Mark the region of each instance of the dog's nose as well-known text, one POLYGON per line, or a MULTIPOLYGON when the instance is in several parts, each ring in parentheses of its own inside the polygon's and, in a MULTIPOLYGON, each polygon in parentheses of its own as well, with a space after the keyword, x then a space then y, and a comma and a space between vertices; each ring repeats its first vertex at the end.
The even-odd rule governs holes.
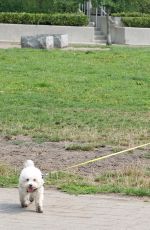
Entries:
POLYGON ((32 188, 32 184, 29 184, 29 188, 32 188))

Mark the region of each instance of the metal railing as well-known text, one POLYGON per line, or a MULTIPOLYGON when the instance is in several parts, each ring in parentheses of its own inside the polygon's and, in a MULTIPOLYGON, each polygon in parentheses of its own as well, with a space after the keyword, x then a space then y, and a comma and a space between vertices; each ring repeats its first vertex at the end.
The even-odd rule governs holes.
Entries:
MULTIPOLYGON (((88 16, 90 22, 91 20, 91 16, 93 16, 94 14, 95 18, 95 27, 97 27, 98 23, 98 16, 106 16, 107 14, 105 6, 101 6, 95 7, 92 6, 91 1, 84 1, 83 4, 79 4, 79 10, 81 11, 88 16)), ((112 24, 113 23, 115 22, 111 19, 111 18, 110 16, 109 19, 112 24)))

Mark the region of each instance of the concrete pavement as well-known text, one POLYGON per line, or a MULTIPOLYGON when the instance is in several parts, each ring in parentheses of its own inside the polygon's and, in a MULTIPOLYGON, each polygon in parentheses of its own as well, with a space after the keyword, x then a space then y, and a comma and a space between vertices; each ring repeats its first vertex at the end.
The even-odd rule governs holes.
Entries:
POLYGON ((42 214, 35 212, 35 208, 33 204, 29 207, 25 209, 20 208, 18 193, 18 189, 8 189, 0 188, 0 230, 34 230, 32 229, 41 230, 111 230, 150 230, 150 202, 145 202, 141 199, 112 195, 84 195, 78 196, 70 195, 53 190, 45 190, 44 213, 42 214))

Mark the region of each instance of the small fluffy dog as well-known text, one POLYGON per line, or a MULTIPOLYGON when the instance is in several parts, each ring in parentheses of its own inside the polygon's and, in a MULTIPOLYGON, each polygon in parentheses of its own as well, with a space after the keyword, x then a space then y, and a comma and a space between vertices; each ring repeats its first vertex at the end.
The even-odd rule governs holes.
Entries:
POLYGON ((28 206, 31 202, 35 201, 36 208, 36 212, 41 213, 43 212, 43 204, 44 188, 43 186, 44 182, 41 171, 37 168, 34 166, 34 162, 31 160, 27 160, 24 165, 24 169, 21 172, 19 179, 19 193, 21 205, 23 208, 28 206))

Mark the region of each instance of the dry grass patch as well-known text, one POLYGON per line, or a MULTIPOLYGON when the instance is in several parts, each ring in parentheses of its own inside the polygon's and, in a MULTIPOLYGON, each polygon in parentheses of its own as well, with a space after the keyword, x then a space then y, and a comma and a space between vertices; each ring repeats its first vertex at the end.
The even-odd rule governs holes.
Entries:
POLYGON ((46 183, 49 184, 53 185, 62 190, 69 193, 74 194, 82 194, 105 193, 119 193, 128 195, 145 196, 150 196, 150 169, 148 168, 144 168, 140 165, 130 165, 132 166, 125 167, 119 170, 115 171, 108 171, 95 178, 89 177, 90 178, 85 178, 65 172, 59 172, 51 174, 50 173, 48 177, 46 183))
POLYGON ((127 166, 121 169, 116 171, 112 171, 104 173, 95 179, 95 182, 101 186, 102 185, 112 185, 112 187, 120 188, 120 192, 121 191, 126 194, 135 195, 150 195, 150 170, 147 168, 143 168, 142 165, 129 165, 131 166, 127 166))

